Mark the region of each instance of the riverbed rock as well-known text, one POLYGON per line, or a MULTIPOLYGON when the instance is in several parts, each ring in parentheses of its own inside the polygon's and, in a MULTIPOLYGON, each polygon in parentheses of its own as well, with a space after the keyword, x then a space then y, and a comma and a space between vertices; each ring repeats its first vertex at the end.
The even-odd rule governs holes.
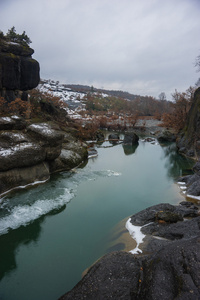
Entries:
POLYGON ((108 139, 111 141, 118 141, 120 138, 118 134, 114 133, 110 134, 109 133, 108 139))
POLYGON ((102 131, 98 130, 96 133, 96 138, 98 142, 103 142, 105 139, 105 137, 102 131))
POLYGON ((165 130, 157 136, 157 140, 162 143, 163 142, 174 142, 176 141, 176 137, 175 134, 174 134, 171 132, 167 130, 165 130))
POLYGON ((133 132, 129 132, 131 133, 125 133, 123 143, 126 145, 133 145, 138 144, 139 139, 138 135, 133 132))
POLYGON ((198 175, 199 179, 194 182, 190 185, 189 186, 187 189, 187 194, 190 195, 196 196, 200 196, 200 175, 199 177, 198 175))
POLYGON ((141 245, 145 254, 135 255, 121 251, 108 254, 99 260, 90 268, 88 272, 78 284, 70 291, 61 297, 59 300, 78 299, 132 299, 156 300, 162 298, 163 300, 174 299, 200 299, 200 238, 200 216, 198 216, 198 208, 193 205, 185 205, 173 206, 169 204, 161 204, 149 208, 132 216, 131 219, 132 224, 143 225, 142 232, 146 235, 144 241, 141 245), (166 220, 165 213, 175 213, 181 216, 188 216, 194 213, 196 211, 195 217, 186 221, 181 218, 174 222, 174 216, 166 220), (158 213, 163 213, 161 219, 166 221, 160 223, 158 217, 158 213))
POLYGON ((178 183, 179 182, 185 183, 185 190, 187 195, 194 196, 200 196, 200 162, 198 161, 194 166, 193 168, 194 174, 190 175, 184 176, 178 179, 178 183))
POLYGON ((196 162, 193 168, 193 170, 196 174, 200 175, 200 161, 199 161, 197 162, 196 162))

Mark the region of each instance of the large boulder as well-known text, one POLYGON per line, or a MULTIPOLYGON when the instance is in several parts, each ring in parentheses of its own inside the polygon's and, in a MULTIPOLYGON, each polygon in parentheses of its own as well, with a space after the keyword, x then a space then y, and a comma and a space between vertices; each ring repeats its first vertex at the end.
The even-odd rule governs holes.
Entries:
POLYGON ((110 135, 109 133, 108 139, 111 141, 118 141, 120 138, 118 134, 116 133, 111 133, 110 135))
POLYGON ((5 129, 0 131, 0 194, 7 192, 11 189, 18 186, 22 186, 33 183, 36 181, 42 181, 48 179, 51 173, 67 170, 69 170, 77 166, 82 162, 87 159, 88 154, 87 150, 87 146, 80 142, 75 140, 71 135, 64 132, 55 124, 43 123, 31 124, 24 130, 16 130, 15 124, 17 128, 22 123, 16 117, 0 118, 0 125, 5 129), (6 128, 11 128, 14 130, 5 130, 6 128))
POLYGON ((28 185, 32 185, 38 183, 48 180, 50 175, 48 163, 44 162, 41 163, 36 165, 21 168, 16 168, 2 172, 0 172, 0 194, 3 194, 15 188, 20 188, 24 187, 28 185))
POLYGON ((186 125, 184 129, 180 134, 177 141, 177 146, 180 152, 186 155, 186 156, 193 157, 195 158, 200 157, 200 88, 199 88, 195 91, 194 98, 194 99, 187 118, 186 125))
POLYGON ((162 132, 157 136, 158 141, 162 143, 163 142, 174 142, 176 141, 176 137, 175 134, 167 130, 166 130, 162 132))
POLYGON ((200 196, 200 161, 198 161, 194 166, 193 168, 194 174, 190 175, 184 176, 178 179, 178 180, 181 184, 185 184, 184 187, 187 195, 192 196, 200 196))
POLYGON ((172 299, 200 299, 200 274, 199 270, 200 266, 200 234, 199 230, 200 220, 200 216, 187 221, 180 221, 179 217, 174 223, 174 216, 167 216, 167 221, 165 213, 175 213, 183 216, 190 215, 191 211, 197 209, 193 204, 174 207, 168 204, 162 204, 150 208, 131 217, 131 223, 133 219, 138 224, 143 225, 141 232, 147 234, 142 244, 144 254, 136 255, 120 251, 107 254, 93 265, 79 283, 70 291, 61 297, 59 300, 94 299, 116 299, 131 300, 135 299, 154 300, 161 299, 165 300, 172 299), (158 221, 164 218, 164 223, 158 221), (161 219, 158 218, 159 212, 161 219))
POLYGON ((39 74, 40 70, 39 63, 31 56, 34 52, 34 50, 27 46, 25 46, 15 43, 10 43, 3 40, 0 47, 0 95, 4 97, 8 102, 15 100, 16 97, 19 97, 18 91, 24 91, 29 90, 34 88, 38 85, 40 78, 39 74))
POLYGON ((57 158, 51 162, 49 162, 50 167, 50 171, 51 173, 58 172, 66 170, 69 170, 80 164, 83 160, 81 156, 77 153, 71 150, 67 150, 63 149, 61 152, 61 153, 58 158, 57 158))
POLYGON ((131 133, 126 133, 124 136, 123 144, 124 143, 126 145, 137 145, 139 140, 139 139, 138 135, 133 132, 131 133))
POLYGON ((64 137, 64 133, 60 131, 52 129, 50 125, 46 123, 39 123, 35 124, 31 124, 27 129, 27 130, 30 136, 35 139, 36 142, 39 141, 41 146, 42 147, 45 154, 45 159, 48 160, 53 160, 57 158, 60 154, 61 152, 63 139, 64 137))
POLYGON ((25 120, 20 117, 16 115, 12 115, 14 116, 6 117, 0 117, 0 130, 14 130, 12 129, 18 130, 25 129, 26 125, 26 124, 25 120))

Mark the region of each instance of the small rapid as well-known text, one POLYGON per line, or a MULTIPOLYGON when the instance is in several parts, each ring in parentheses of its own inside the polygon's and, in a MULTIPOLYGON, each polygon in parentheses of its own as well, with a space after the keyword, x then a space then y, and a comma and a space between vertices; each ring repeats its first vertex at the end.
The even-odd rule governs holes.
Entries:
POLYGON ((58 210, 64 206, 73 199, 76 193, 79 184, 84 181, 88 181, 95 180, 99 177, 103 177, 120 176, 121 173, 111 170, 94 171, 82 169, 75 169, 68 173, 66 181, 66 174, 64 173, 51 180, 44 185, 39 186, 28 190, 24 187, 24 193, 16 192, 15 198, 9 196, 5 197, 1 200, 0 209, 0 235, 8 233, 9 230, 13 230, 18 228, 21 226, 25 226, 29 224, 35 220, 49 213, 54 210, 58 210))

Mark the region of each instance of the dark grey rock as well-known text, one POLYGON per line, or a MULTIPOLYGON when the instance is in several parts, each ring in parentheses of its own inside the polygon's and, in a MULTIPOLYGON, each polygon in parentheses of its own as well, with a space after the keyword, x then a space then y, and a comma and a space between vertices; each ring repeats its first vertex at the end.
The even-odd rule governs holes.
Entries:
POLYGON ((161 299, 165 300, 172 299, 200 299, 200 217, 198 217, 197 207, 194 208, 194 204, 188 205, 183 204, 179 206, 173 206, 169 204, 162 204, 151 207, 132 216, 130 221, 134 224, 147 226, 142 227, 142 232, 146 234, 144 241, 140 246, 145 254, 135 255, 120 251, 108 254, 99 260, 90 268, 88 272, 78 284, 70 291, 61 297, 59 300, 82 299, 130 299, 157 300, 161 299), (190 215, 192 211, 196 211, 196 217, 186 221, 181 221, 183 216, 190 215), (174 214, 178 215, 178 220, 174 218, 174 214), (165 223, 159 223, 160 219, 165 223))
POLYGON ((48 180, 50 175, 48 163, 42 162, 42 163, 32 166, 16 168, 14 168, 10 170, 2 172, 0 172, 0 194, 2 194, 11 190, 15 188, 18 188, 26 186, 30 184, 34 184, 36 182, 40 183, 39 182, 48 180))
POLYGON ((101 131, 97 131, 96 136, 97 141, 100 141, 98 142, 103 141, 105 140, 105 136, 104 135, 101 131))
POLYGON ((138 144, 139 139, 138 135, 132 132, 133 133, 126 133, 124 136, 124 138, 123 143, 126 145, 130 145, 128 144, 133 145, 138 144))
POLYGON ((187 189, 187 194, 190 195, 196 196, 200 196, 200 177, 199 180, 197 180, 190 185, 187 189))
POLYGON ((189 156, 195 158, 200 157, 200 112, 199 108, 200 102, 200 88, 197 88, 195 92, 191 107, 187 117, 186 123, 184 129, 179 135, 178 139, 177 140, 177 146, 179 150, 182 153, 187 156, 189 156))
POLYGON ((50 172, 51 173, 59 172, 62 171, 66 170, 70 170, 75 167, 79 165, 83 160, 81 156, 77 153, 73 151, 69 150, 62 149, 61 154, 56 159, 49 162, 50 172))
POLYGON ((164 131, 157 136, 158 141, 161 142, 174 142, 176 141, 176 137, 175 134, 174 134, 167 130, 164 131))
POLYGON ((0 130, 20 130, 25 128, 26 127, 26 123, 25 120, 20 117, 16 116, 13 116, 9 117, 0 117, 0 130))
POLYGON ((119 135, 115 133, 111 133, 113 134, 109 134, 108 139, 112 141, 118 141, 119 139, 119 135))
MULTIPOLYGON (((31 57, 34 51, 28 47, 24 47, 18 44, 13 44, 5 42, 2 42, 0 48, 0 63, 1 67, 0 78, 0 90, 4 89, 7 91, 22 90, 22 91, 31 89, 35 88, 38 84, 40 79, 39 72, 40 70, 39 63, 31 57)), ((9 97, 9 94, 6 95, 9 97)))
MULTIPOLYGON (((14 188, 21 185, 25 185, 38 180, 38 175, 33 167, 40 166, 41 174, 45 174, 45 179, 49 177, 51 173, 72 169, 87 159, 87 146, 73 138, 72 141, 70 135, 66 136, 67 135, 54 125, 54 130, 48 123, 41 123, 39 124, 31 124, 26 132, 18 130, 18 131, 5 130, 0 132, 0 194, 12 189, 12 183, 14 188), (44 166, 47 166, 45 173, 44 170, 44 166), (31 174, 28 174, 28 169, 30 170, 31 174)), ((8 121, 12 121, 9 117, 8 121)))
POLYGON ((200 175, 200 161, 199 161, 194 165, 193 170, 193 171, 199 175, 200 175))
POLYGON ((132 254, 124 252, 114 252, 105 256, 92 266, 88 272, 72 291, 58 299, 60 300, 64 300, 68 299, 79 300, 85 299, 89 300, 100 299, 124 299, 122 300, 131 299, 137 299, 135 298, 131 298, 137 295, 137 290, 139 289, 140 281, 140 269, 141 265, 140 261, 135 258, 132 254))
POLYGON ((142 226, 151 222, 157 222, 160 220, 162 220, 166 222, 173 223, 178 221, 187 216, 197 216, 197 211, 192 209, 190 209, 180 206, 174 206, 170 204, 164 203, 162 204, 156 205, 148 208, 142 211, 137 213, 131 217, 131 223, 134 225, 138 226, 142 226))

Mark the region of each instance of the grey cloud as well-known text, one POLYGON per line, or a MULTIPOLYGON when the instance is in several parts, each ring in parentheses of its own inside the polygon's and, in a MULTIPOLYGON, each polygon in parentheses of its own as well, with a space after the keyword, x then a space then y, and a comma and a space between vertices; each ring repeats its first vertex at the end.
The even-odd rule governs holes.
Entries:
POLYGON ((169 98, 174 89, 184 90, 197 81, 198 75, 195 71, 193 63, 200 50, 200 42, 198 38, 200 23, 199 15, 200 7, 199 1, 193 0, 162 1, 158 0, 92 0, 62 0, 58 1, 40 0, 30 1, 22 0, 8 1, 1 7, 0 14, 3 26, 2 30, 6 32, 13 24, 20 33, 25 29, 33 42, 32 46, 35 50, 35 57, 41 64, 41 77, 50 78, 64 82, 75 83, 81 83, 100 87, 121 89, 137 94, 157 96, 163 90, 169 98), (21 12, 16 15, 16 11, 21 12))

